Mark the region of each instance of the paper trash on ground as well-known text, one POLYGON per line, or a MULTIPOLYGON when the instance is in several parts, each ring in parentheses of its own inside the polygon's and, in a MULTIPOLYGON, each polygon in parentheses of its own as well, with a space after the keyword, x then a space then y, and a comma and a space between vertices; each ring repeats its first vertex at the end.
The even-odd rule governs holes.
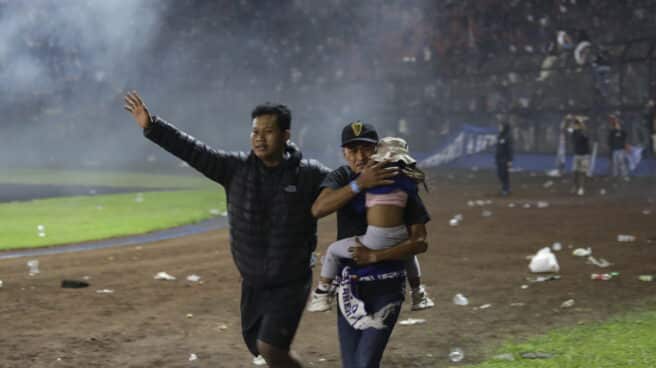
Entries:
POLYGON ((165 272, 158 272, 154 277, 154 279, 158 280, 162 280, 171 281, 176 280, 176 277, 173 276, 165 272))
POLYGON ((602 268, 606 268, 614 264, 611 263, 603 258, 597 259, 593 256, 589 256, 586 263, 595 265, 602 268))
POLYGON ((400 321, 399 322, 400 325, 409 325, 422 324, 426 322, 426 320, 425 319, 421 319, 410 318, 400 321))
POLYGON ((575 249, 572 253, 574 256, 585 257, 590 256, 592 252, 590 247, 586 248, 579 248, 575 249))
POLYGON ((559 272, 559 265, 557 261, 556 257, 551 251, 551 247, 546 247, 541 249, 538 253, 534 255, 529 265, 530 271, 535 273, 548 272, 559 272))
POLYGON ((197 275, 194 274, 186 276, 188 277, 185 279, 190 282, 196 282, 200 281, 201 277, 197 275))

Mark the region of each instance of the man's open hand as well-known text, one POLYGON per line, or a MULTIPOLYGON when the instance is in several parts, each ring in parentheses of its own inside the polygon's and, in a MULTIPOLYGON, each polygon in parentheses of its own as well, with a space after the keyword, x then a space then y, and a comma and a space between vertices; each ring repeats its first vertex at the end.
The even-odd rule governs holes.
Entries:
POLYGON ((368 248, 362 245, 356 237, 355 241, 357 245, 349 248, 349 252, 350 252, 353 260, 359 265, 364 265, 372 263, 376 263, 376 253, 368 248))
POLYGON ((136 91, 130 91, 124 98, 125 106, 124 104, 124 109, 132 114, 138 125, 143 129, 147 128, 150 123, 151 118, 148 109, 139 96, 136 91))
POLYGON ((393 183, 392 178, 398 174, 399 170, 395 167, 385 167, 385 165, 389 163, 385 161, 377 163, 373 161, 370 161, 360 174, 356 181, 358 185, 361 189, 367 189, 382 185, 388 185, 393 183))

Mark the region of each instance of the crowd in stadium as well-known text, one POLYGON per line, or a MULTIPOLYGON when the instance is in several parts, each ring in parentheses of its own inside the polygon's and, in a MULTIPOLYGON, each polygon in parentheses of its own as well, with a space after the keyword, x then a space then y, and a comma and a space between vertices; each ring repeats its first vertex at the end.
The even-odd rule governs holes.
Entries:
MULTIPOLYGON (((652 21, 656 6, 649 0, 492 0, 427 2, 423 1, 347 2, 343 0, 262 2, 242 0, 238 1, 209 1, 159 2, 154 4, 164 16, 161 27, 148 49, 144 50, 143 65, 148 65, 145 83, 157 84, 165 74, 167 82, 185 89, 203 88, 216 90, 219 99, 237 101, 262 95, 263 85, 274 98, 304 95, 319 95, 349 86, 362 86, 365 95, 375 92, 375 100, 386 119, 380 124, 389 131, 410 136, 421 133, 415 140, 423 149, 464 120, 478 123, 489 121, 494 114, 519 110, 520 119, 544 119, 530 116, 533 111, 576 112, 603 109, 621 109, 622 105, 645 106, 655 89, 646 62, 623 66, 622 77, 616 67, 609 72, 602 67, 620 57, 613 53, 612 45, 648 35, 654 28, 652 21), (578 65, 574 57, 575 47, 585 41, 590 42, 594 55, 578 65), (539 72, 544 65, 559 70, 553 73, 539 72), (559 39, 559 31, 566 32, 567 40, 559 39), (437 114, 444 124, 433 123, 437 114), (181 69, 195 72, 174 73, 181 69), (622 89, 620 83, 631 87, 622 89)), ((81 86, 92 85, 120 92, 108 79, 108 72, 85 60, 85 52, 76 44, 47 33, 48 9, 34 6, 26 17, 34 22, 33 33, 24 34, 19 42, 44 61, 53 83, 34 86, 32 94, 46 101, 41 108, 47 109, 81 86)), ((4 107, 6 113, 22 113, 25 109, 16 95, 9 93, 2 98, 15 99, 16 104, 4 107)), ((318 115, 309 105, 296 107, 301 116, 318 115)), ((328 112, 341 111, 348 116, 349 106, 329 106, 328 112)), ((0 1, 0 8, 8 6, 8 1, 0 1)))

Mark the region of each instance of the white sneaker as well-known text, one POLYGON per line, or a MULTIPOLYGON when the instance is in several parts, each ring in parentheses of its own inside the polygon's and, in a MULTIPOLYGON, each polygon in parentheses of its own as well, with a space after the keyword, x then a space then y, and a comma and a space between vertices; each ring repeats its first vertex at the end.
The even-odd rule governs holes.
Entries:
POLYGON ((577 192, 578 197, 579 196, 583 196, 584 194, 584 190, 583 188, 579 188, 577 192))
POLYGON ((412 305, 411 311, 415 311, 422 310, 431 308, 434 306, 434 302, 429 298, 423 285, 420 285, 417 291, 411 291, 412 305))
POLYGON ((329 292, 323 293, 317 293, 316 291, 312 291, 311 299, 306 309, 309 312, 321 312, 330 310, 331 306, 332 298, 329 292))

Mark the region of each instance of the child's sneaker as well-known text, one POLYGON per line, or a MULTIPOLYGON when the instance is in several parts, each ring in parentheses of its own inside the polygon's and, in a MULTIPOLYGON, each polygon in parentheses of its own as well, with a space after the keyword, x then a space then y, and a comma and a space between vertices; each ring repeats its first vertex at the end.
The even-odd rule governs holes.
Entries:
POLYGON ((423 285, 420 285, 416 290, 412 290, 411 292, 412 306, 411 310, 414 311, 422 310, 431 308, 434 306, 434 302, 429 298, 423 285))
POLYGON ((309 303, 306 308, 308 312, 320 312, 327 311, 331 309, 331 305, 332 299, 331 294, 328 292, 318 293, 316 290, 312 292, 311 299, 309 303))

